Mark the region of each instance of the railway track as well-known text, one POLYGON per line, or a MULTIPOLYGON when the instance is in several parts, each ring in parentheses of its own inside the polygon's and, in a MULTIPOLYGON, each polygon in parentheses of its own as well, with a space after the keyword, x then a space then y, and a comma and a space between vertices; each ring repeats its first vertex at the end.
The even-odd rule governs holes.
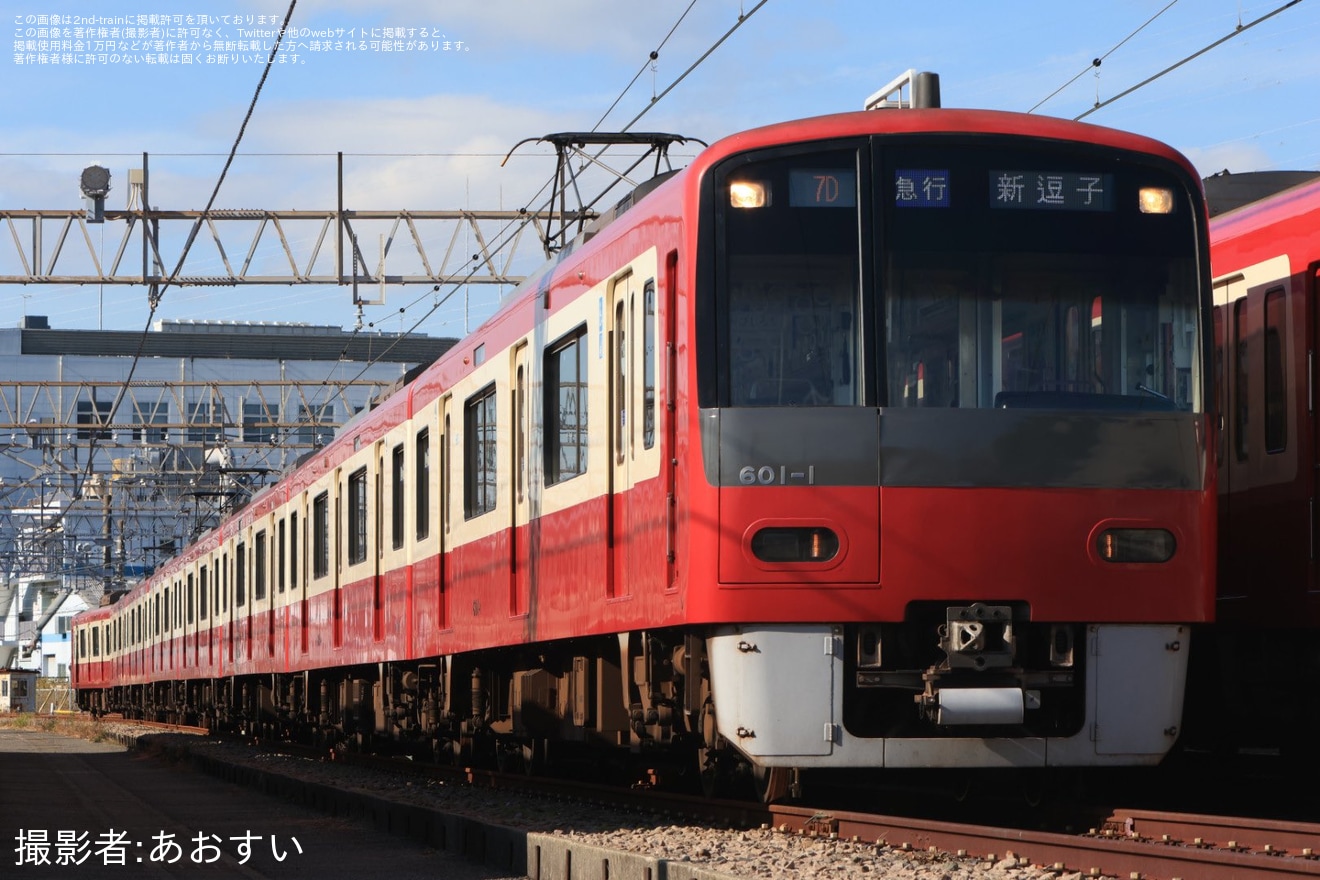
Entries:
MULTIPOLYGON (((1127 808, 1115 809, 1092 829, 1076 834, 809 807, 714 800, 663 791, 653 773, 631 788, 492 771, 470 767, 434 765, 354 753, 335 753, 332 760, 364 769, 440 779, 477 788, 494 788, 672 817, 729 829, 769 829, 774 833, 810 839, 850 841, 917 854, 946 854, 995 866, 1035 866, 1061 874, 1139 880, 1255 880, 1259 878, 1320 878, 1320 824, 1127 808)), ((293 746, 287 752, 331 761, 331 754, 293 746)), ((152 723, 146 728, 191 733, 199 730, 152 723)), ((262 743, 263 751, 286 746, 262 743)))
POLYGON ((973 856, 994 864, 1008 860, 1093 876, 1113 876, 1144 880, 1219 880, 1261 878, 1320 877, 1320 861, 1313 846, 1320 841, 1320 825, 1136 810, 1116 810, 1102 827, 1077 835, 858 813, 820 811, 791 807, 770 807, 775 826, 789 833, 870 840, 907 850, 935 850, 973 856))
POLYGON ((645 784, 633 789, 520 776, 467 768, 438 768, 349 754, 348 762, 386 769, 457 777, 472 785, 508 788, 690 817, 733 828, 769 827, 780 833, 813 838, 851 839, 913 852, 934 850, 997 865, 1009 862, 1098 877, 1121 877, 1137 880, 1252 880, 1256 878, 1320 877, 1320 824, 1119 808, 1097 826, 1080 835, 787 805, 764 805, 733 801, 716 801, 659 791, 645 784))

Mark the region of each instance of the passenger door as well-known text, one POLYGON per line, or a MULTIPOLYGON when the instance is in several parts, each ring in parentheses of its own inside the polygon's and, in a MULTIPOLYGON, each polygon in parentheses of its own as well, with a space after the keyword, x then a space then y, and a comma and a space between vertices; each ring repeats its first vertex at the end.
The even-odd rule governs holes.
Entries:
POLYGON ((1320 564, 1316 563, 1320 551, 1320 421, 1317 417, 1316 395, 1320 392, 1320 355, 1316 352, 1320 343, 1320 261, 1309 265, 1307 269, 1304 296, 1305 309, 1308 316, 1306 348, 1307 390, 1307 414, 1311 441, 1308 463, 1311 473, 1310 523, 1311 527, 1310 564, 1308 583, 1308 608, 1312 626, 1320 621, 1320 564))
POLYGON ((531 549, 531 438, 530 421, 532 384, 528 344, 524 341, 515 348, 512 364, 512 442, 513 450, 511 570, 510 571, 510 616, 528 615, 530 609, 531 573, 532 556, 531 549))
POLYGON ((633 498, 630 493, 633 479, 632 471, 637 439, 637 419, 633 417, 635 409, 635 359, 632 353, 639 291, 635 274, 631 271, 615 280, 611 288, 609 337, 610 341, 610 416, 608 520, 608 544, 611 560, 606 591, 607 599, 629 595, 633 498))

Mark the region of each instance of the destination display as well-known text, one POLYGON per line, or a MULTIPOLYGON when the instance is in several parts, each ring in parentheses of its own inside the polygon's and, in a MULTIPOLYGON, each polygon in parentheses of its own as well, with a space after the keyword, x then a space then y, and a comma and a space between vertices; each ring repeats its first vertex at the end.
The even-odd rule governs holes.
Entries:
MULTIPOLYGON (((1101 173, 1018 170, 990 170, 989 175, 989 207, 1002 209, 1107 212, 1113 210, 1113 175, 1101 173)), ((946 208, 952 206, 953 184, 951 172, 947 169, 897 169, 894 173, 893 204, 900 208, 946 208)))
POLYGON ((856 172, 852 170, 836 169, 794 169, 789 173, 789 203, 791 207, 856 207, 856 172))
POLYGON ((1099 173, 1017 170, 990 170, 989 175, 989 199, 991 208, 1031 210, 1080 211, 1108 212, 1113 210, 1113 175, 1099 173))
POLYGON ((894 176, 895 192, 895 207, 920 208, 948 208, 951 203, 950 173, 948 169, 897 169, 894 176))

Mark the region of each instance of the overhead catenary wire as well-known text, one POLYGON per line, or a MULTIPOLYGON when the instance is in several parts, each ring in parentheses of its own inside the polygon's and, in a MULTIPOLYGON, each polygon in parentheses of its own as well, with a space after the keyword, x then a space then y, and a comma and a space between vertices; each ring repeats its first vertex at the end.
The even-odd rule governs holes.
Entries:
POLYGON ((591 131, 597 131, 606 118, 610 115, 647 69, 658 60, 660 52, 696 4, 697 0, 692 0, 664 38, 649 55, 632 79, 592 128, 591 131))
MULTIPOLYGON (((164 279, 161 287, 149 294, 149 314, 127 372, 105 417, 106 424, 112 422, 127 393, 143 354, 150 329, 164 292, 181 271, 189 251, 217 198, 253 113, 262 90, 272 68, 298 1, 291 0, 265 66, 226 160, 202 215, 195 223, 172 273, 164 279)), ((97 447, 98 431, 92 431, 89 435, 88 452, 85 464, 80 474, 75 475, 71 503, 45 525, 48 532, 56 530, 77 501, 81 500, 84 487, 94 469, 97 447)))
POLYGON ((1170 2, 1108 51, 1095 59, 1072 78, 1029 109, 1028 114, 1033 112, 1069 87, 1089 71, 1099 68, 1106 59, 1176 4, 1179 0, 1170 0, 1170 2))
POLYGON ((1097 101, 1093 107, 1074 117, 1074 121, 1079 121, 1099 110, 1127 96, 1217 47, 1263 22, 1302 2, 1302 0, 1288 0, 1290 1, 1244 25, 1239 23, 1233 31, 1208 45, 1131 87, 1104 101, 1097 101))
POLYGON ((201 216, 195 221, 188 238, 185 242, 174 270, 164 281, 163 286, 152 297, 150 313, 153 317, 166 290, 181 271, 191 247, 217 198, 254 112, 262 90, 276 59, 284 36, 296 6, 297 0, 291 0, 249 105, 216 183, 201 216))
MULTIPOLYGON (((649 103, 626 124, 619 130, 626 132, 685 79, 708 58, 760 9, 769 1, 760 0, 751 10, 740 13, 736 22, 659 94, 651 98, 649 103)), ((430 309, 407 330, 399 334, 395 340, 373 359, 368 361, 351 381, 361 377, 378 359, 386 354, 403 339, 415 332, 426 320, 448 300, 449 296, 476 273, 470 272, 465 278, 452 282, 453 288, 444 296, 434 299, 430 309)), ((530 217, 519 220, 511 221, 496 236, 495 243, 490 250, 492 254, 500 252, 512 239, 515 235, 531 222, 530 217), (511 229, 512 233, 509 238, 501 240, 511 229)), ((548 180, 528 202, 535 203, 553 182, 548 180)), ((553 192, 545 204, 545 208, 553 206, 554 195, 553 192)), ((594 199, 587 207, 596 203, 605 195, 604 191, 594 199)), ((677 27, 677 23, 661 44, 667 41, 677 27)), ((613 107, 602 117, 602 121, 613 111, 613 107)), ((598 158, 606 151, 602 149, 594 158, 598 158)), ((433 294, 439 290, 438 285, 429 292, 433 294)), ((419 302, 423 297, 418 297, 410 306, 419 302)), ((625 94, 631 88, 631 84, 624 90, 625 94)), ((405 309, 401 308, 398 313, 403 314, 405 309)))
POLYGON ((676 79, 660 93, 652 98, 649 104, 620 130, 627 131, 657 103, 684 80, 760 9, 766 4, 769 0, 760 0, 751 10, 740 14, 735 24, 695 61, 676 79))

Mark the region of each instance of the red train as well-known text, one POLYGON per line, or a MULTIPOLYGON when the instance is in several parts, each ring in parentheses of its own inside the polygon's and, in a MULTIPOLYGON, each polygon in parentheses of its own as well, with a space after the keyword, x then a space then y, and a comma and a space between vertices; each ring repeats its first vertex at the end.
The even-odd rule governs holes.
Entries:
POLYGON ((1212 617, 1216 513, 1207 222, 1199 179, 1180 154, 1150 139, 1068 121, 1005 113, 933 109, 859 112, 786 123, 737 134, 706 149, 686 168, 646 186, 561 253, 472 336, 120 601, 77 619, 75 679, 82 707, 449 755, 537 760, 574 742, 684 755, 710 789, 748 775, 771 797, 803 768, 1024 767, 1156 764, 1173 744, 1180 724, 1190 627, 1212 617))
POLYGON ((1213 216, 1211 223, 1217 409, 1223 414, 1222 442, 1217 452, 1220 494, 1220 567, 1216 624, 1206 651, 1200 650, 1189 722, 1198 728, 1197 744, 1311 751, 1320 732, 1320 714, 1312 697, 1320 688, 1320 651, 1314 634, 1320 626, 1320 571, 1317 567, 1317 481, 1320 477, 1320 436, 1316 426, 1317 330, 1320 310, 1320 173, 1270 172, 1216 177, 1205 181, 1213 209, 1222 204, 1234 209, 1213 216))

